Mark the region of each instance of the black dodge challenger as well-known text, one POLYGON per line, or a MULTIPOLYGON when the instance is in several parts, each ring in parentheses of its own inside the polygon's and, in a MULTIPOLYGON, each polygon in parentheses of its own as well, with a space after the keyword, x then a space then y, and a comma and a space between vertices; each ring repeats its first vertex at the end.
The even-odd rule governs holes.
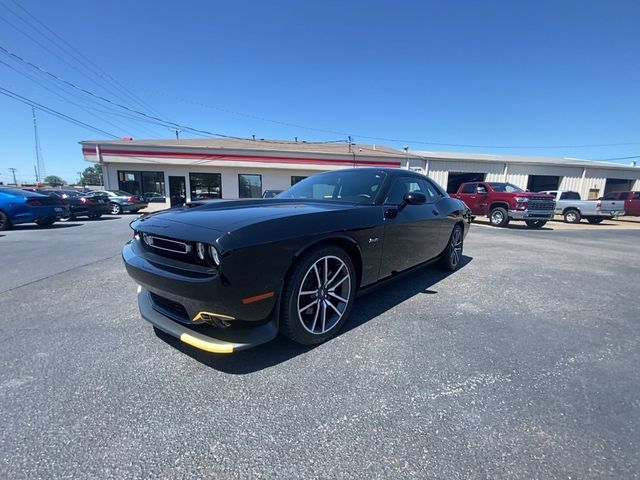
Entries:
POLYGON ((193 346, 210 352, 227 353, 255 346, 273 339, 279 332, 301 344, 318 344, 336 335, 347 320, 357 293, 383 280, 431 260, 437 260, 442 268, 453 271, 460 266, 464 239, 470 225, 471 213, 464 203, 450 197, 428 177, 408 170, 356 168, 318 174, 303 180, 273 199, 197 202, 144 217, 132 222, 133 238, 124 246, 122 255, 129 275, 139 284, 138 299, 141 315, 159 329, 193 346))

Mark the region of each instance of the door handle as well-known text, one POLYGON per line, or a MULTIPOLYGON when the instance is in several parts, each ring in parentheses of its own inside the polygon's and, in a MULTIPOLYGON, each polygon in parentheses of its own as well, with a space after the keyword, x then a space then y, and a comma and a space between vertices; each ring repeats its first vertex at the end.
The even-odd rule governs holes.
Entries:
POLYGON ((435 209, 432 210, 434 211, 432 211, 434 215, 438 216, 439 215, 439 211, 435 209))

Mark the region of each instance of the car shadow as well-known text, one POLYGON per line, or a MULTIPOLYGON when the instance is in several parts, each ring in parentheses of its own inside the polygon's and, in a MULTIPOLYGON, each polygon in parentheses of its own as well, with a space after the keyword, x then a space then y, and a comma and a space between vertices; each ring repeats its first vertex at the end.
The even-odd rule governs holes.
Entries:
MULTIPOLYGON (((391 281, 383 283, 356 299, 348 322, 337 336, 327 342, 331 342, 348 332, 357 328, 416 295, 434 295, 439 293, 431 288, 450 275, 461 271, 472 261, 472 257, 464 255, 458 272, 446 272, 431 266, 420 267, 391 281)), ((176 338, 157 329, 154 330, 158 338, 204 365, 229 374, 242 375, 256 372, 279 364, 311 350, 318 346, 302 346, 280 335, 272 341, 248 350, 239 351, 229 355, 223 355, 208 353, 185 344, 176 338)))

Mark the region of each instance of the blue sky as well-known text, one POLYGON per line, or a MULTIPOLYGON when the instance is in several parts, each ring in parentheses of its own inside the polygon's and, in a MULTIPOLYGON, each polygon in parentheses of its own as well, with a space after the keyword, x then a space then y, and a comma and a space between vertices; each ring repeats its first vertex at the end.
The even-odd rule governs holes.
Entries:
MULTIPOLYGON (((356 141, 417 149, 546 155, 601 159, 640 155, 640 1, 462 1, 458 2, 292 1, 255 2, 73 1, 49 2, 22 0, 25 9, 168 120, 204 130, 243 137, 320 140, 340 140, 352 133, 356 141), (632 143, 636 144, 589 148, 496 148, 502 146, 542 146, 632 143), (426 142, 490 147, 451 147, 426 142), (399 139, 395 142, 364 137, 399 139)), ((0 62, 0 86, 117 136, 131 135, 135 138, 171 138, 174 134, 165 127, 122 118, 99 102, 65 87, 0 52, 0 60, 40 81, 46 89, 0 62)), ((97 94, 145 111, 111 86, 105 86, 98 73, 77 62, 55 43, 61 40, 38 36, 45 30, 11 0, 0 0, 0 46, 51 72, 97 94)), ((35 158, 31 107, 0 95, 0 182, 10 180, 9 167, 16 167, 18 179, 33 181, 35 158)), ((46 172, 73 181, 85 166, 77 141, 108 137, 38 112, 38 121, 46 172)))

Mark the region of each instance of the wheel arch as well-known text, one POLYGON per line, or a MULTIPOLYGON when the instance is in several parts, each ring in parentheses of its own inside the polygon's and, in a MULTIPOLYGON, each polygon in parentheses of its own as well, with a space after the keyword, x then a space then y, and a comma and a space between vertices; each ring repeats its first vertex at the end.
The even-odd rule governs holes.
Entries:
POLYGON ((499 201, 494 201, 496 202, 492 202, 489 207, 489 212, 490 212, 494 209, 500 207, 500 208, 504 208, 508 213, 509 209, 509 205, 507 202, 499 201))
POLYGON ((567 206, 569 207, 565 207, 562 212, 562 215, 564 215, 569 211, 577 211, 582 217, 582 214, 579 208, 580 207, 572 206, 567 206))
POLYGON ((326 246, 334 245, 343 249, 349 256, 353 264, 356 275, 356 283, 359 289, 362 278, 362 255, 360 247, 356 241, 349 237, 341 235, 335 235, 328 237, 318 239, 306 245, 298 250, 294 255, 285 275, 285 279, 287 278, 291 270, 299 258, 310 250, 326 246))

